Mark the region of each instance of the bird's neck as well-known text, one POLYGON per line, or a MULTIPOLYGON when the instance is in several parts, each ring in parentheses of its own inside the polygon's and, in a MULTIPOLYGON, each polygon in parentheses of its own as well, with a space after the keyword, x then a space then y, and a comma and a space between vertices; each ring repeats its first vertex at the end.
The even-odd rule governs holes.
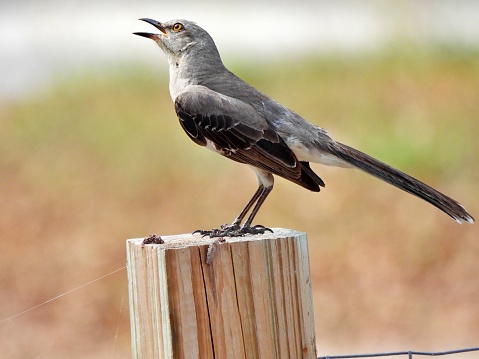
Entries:
POLYGON ((169 64, 170 82, 169 86, 170 90, 170 94, 173 100, 189 86, 192 85, 206 85, 211 79, 216 77, 222 73, 227 71, 218 53, 210 53, 205 56, 201 52, 190 52, 179 57, 173 57, 169 58, 169 64))

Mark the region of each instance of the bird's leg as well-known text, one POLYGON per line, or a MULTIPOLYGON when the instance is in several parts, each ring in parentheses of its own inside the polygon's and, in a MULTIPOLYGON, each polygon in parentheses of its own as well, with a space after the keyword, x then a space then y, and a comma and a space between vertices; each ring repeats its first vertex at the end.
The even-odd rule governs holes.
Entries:
POLYGON ((236 218, 231 225, 233 228, 233 226, 239 228, 240 225, 242 221, 246 215, 250 210, 255 203, 257 202, 261 195, 264 189, 264 187, 261 183, 251 199, 249 201, 241 212, 236 218))
POLYGON ((267 230, 271 231, 271 230, 262 226, 255 226, 251 227, 251 223, 267 196, 272 191, 272 186, 267 188, 260 184, 257 190, 241 212, 231 224, 227 225, 221 225, 220 229, 204 230, 197 230, 193 232, 193 234, 198 233, 204 236, 215 237, 223 237, 227 236, 230 237, 241 236, 249 233, 252 234, 259 234, 263 233, 267 230), (253 210, 245 223, 241 228, 240 224, 246 215, 253 206, 253 210))
POLYGON ((240 230, 244 234, 248 233, 251 234, 262 234, 266 231, 274 232, 269 228, 267 228, 261 225, 251 226, 253 220, 260 208, 271 191, 272 191, 273 187, 265 187, 263 186, 262 190, 256 203, 251 213, 246 221, 240 230))

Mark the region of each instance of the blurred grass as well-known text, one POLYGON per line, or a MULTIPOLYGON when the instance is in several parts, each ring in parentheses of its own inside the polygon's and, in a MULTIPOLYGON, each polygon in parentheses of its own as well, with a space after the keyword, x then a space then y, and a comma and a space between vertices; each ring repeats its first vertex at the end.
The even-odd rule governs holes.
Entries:
MULTIPOLYGON (((213 227, 232 220, 252 194, 256 185, 252 171, 197 147, 183 133, 174 114, 167 87, 168 76, 133 63, 93 72, 85 71, 57 81, 50 91, 10 103, 3 103, 0 112, 0 264, 0 320, 124 265, 124 239, 156 233, 163 235, 213 227)), ((321 354, 417 348, 431 350, 476 345, 479 329, 478 226, 459 226, 431 206, 356 171, 315 167, 328 186, 319 194, 313 194, 280 179, 257 219, 262 224, 298 229, 309 233, 318 345, 321 354)), ((433 47, 386 51, 364 55, 313 56, 264 64, 233 63, 230 68, 243 78, 311 121, 329 130, 337 138, 422 179, 462 202, 472 214, 478 216, 479 52, 448 47, 433 47)), ((121 272, 0 326, 0 350, 5 358, 48 357, 130 357, 126 281, 126 273, 121 272)))

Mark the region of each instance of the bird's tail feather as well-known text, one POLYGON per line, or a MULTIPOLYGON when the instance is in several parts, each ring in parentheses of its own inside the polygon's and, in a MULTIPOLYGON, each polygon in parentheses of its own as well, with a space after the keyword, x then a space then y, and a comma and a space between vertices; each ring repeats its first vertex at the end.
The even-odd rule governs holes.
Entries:
POLYGON ((353 148, 338 142, 333 142, 328 146, 331 153, 346 162, 376 177, 409 193, 419 197, 435 206, 460 223, 464 222, 473 223, 474 219, 461 204, 420 181, 412 177, 353 148))

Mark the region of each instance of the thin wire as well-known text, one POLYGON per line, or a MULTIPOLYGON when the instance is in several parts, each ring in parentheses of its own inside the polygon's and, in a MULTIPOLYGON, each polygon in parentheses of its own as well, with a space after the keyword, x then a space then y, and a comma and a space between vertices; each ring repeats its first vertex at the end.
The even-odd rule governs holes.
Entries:
POLYGON ((360 354, 345 355, 333 356, 325 356, 319 357, 316 359, 348 359, 361 358, 382 357, 391 356, 408 355, 410 359, 413 358, 413 355, 428 356, 439 356, 450 355, 475 351, 479 351, 479 347, 474 347, 468 348, 446 351, 438 352, 426 352, 412 351, 390 352, 382 353, 360 354))
MULTIPOLYGON (((38 308, 56 300, 71 293, 83 288, 94 283, 103 279, 120 271, 125 269, 127 267, 126 265, 122 267, 102 276, 79 286, 50 299, 43 302, 28 309, 13 315, 4 319, 0 320, 0 324, 23 315, 38 308)), ((139 258, 134 262, 145 260, 153 254, 151 254, 143 258, 139 258)))
POLYGON ((13 315, 7 318, 0 320, 0 324, 4 323, 5 322, 18 317, 36 309, 49 303, 69 294, 73 292, 83 288, 91 284, 103 279, 120 271, 125 269, 127 267, 125 266, 124 266, 120 268, 102 276, 79 286, 61 294, 43 302, 28 309, 13 315))
POLYGON ((120 327, 123 321, 123 314, 124 298, 124 294, 122 297, 119 316, 117 323, 114 337, 114 341, 112 347, 111 358, 113 358, 115 354, 116 347, 118 339, 120 327))

